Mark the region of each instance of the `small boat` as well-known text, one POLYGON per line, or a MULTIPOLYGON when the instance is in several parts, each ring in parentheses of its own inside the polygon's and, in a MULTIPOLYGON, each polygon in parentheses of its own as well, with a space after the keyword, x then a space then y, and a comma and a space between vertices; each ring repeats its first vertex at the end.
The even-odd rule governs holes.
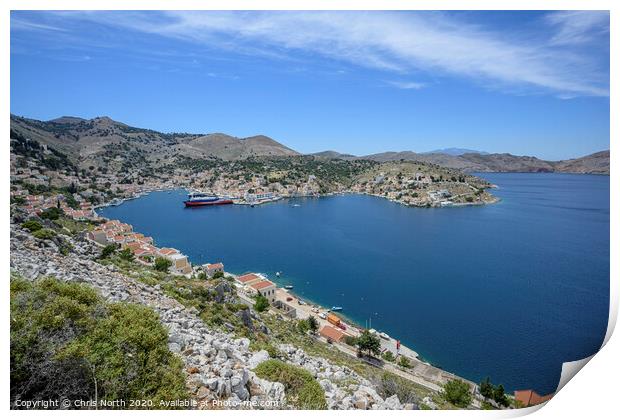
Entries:
POLYGON ((275 273, 277 277, 280 277, 281 273, 279 271, 275 273))
POLYGON ((390 336, 384 332, 380 332, 379 335, 379 337, 385 340, 390 340, 390 336))
POLYGON ((342 311, 343 308, 339 306, 333 306, 331 309, 331 311, 342 311))
POLYGON ((285 287, 284 285, 285 289, 293 289, 293 285, 285 285, 285 287))

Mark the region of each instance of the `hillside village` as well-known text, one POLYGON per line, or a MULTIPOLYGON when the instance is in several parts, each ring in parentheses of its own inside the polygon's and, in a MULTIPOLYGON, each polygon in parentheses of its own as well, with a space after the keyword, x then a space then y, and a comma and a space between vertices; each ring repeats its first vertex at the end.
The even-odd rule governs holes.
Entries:
POLYGON ((403 161, 379 163, 366 160, 329 159, 312 156, 257 156, 234 160, 224 160, 217 158, 198 159, 178 155, 173 162, 163 163, 155 170, 147 160, 148 154, 136 163, 134 158, 123 151, 125 143, 136 140, 124 140, 120 144, 108 143, 107 147, 115 146, 119 149, 110 161, 105 157, 99 161, 90 155, 77 159, 49 144, 28 137, 22 132, 11 130, 11 181, 17 191, 22 191, 24 186, 31 194, 63 190, 75 196, 68 201, 74 211, 76 200, 83 209, 88 208, 84 201, 96 206, 135 197, 148 191, 181 188, 193 191, 203 191, 232 198, 236 204, 258 204, 291 197, 328 195, 349 192, 376 195, 407 205, 433 207, 457 204, 481 204, 494 202, 494 198, 486 191, 490 186, 485 180, 458 171, 427 163, 403 161))

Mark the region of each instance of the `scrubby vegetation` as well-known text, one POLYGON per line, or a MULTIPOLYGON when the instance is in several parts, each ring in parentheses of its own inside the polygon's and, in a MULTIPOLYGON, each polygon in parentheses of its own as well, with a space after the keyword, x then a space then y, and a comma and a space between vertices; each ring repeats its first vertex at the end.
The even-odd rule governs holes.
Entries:
POLYGON ((22 227, 30 231, 30 232, 34 232, 39 230, 42 229, 42 224, 35 220, 29 220, 23 223, 22 222, 22 227))
POLYGON ((12 276, 10 297, 11 315, 10 347, 11 379, 11 402, 22 400, 87 400, 142 399, 155 401, 187 398, 181 360, 167 349, 167 332, 151 309, 142 306, 122 303, 106 304, 90 286, 73 283, 66 283, 50 278, 33 283, 12 276))
POLYGON ((445 400, 457 407, 462 408, 466 408, 472 401, 472 395, 470 391, 469 385, 461 380, 456 379, 449 381, 444 385, 442 394, 441 395, 445 400))
POLYGON ((258 312, 263 312, 267 310, 269 306, 269 302, 267 298, 261 295, 258 295, 255 300, 254 309, 258 312))
POLYGON ((171 261, 165 258, 161 257, 157 257, 155 260, 154 264, 154 268, 158 271, 163 272, 168 272, 168 269, 171 267, 172 263, 171 261))
POLYGON ((282 383, 285 387, 287 402, 288 403, 299 409, 327 409, 327 404, 325 399, 324 392, 320 385, 309 372, 299 367, 294 366, 278 360, 268 360, 260 364, 256 367, 255 372, 260 378, 282 383))
POLYGON ((505 390, 502 384, 496 386, 491 383, 488 376, 485 380, 480 383, 480 394, 487 399, 492 400, 501 407, 506 407, 510 405, 510 402, 505 394, 505 390))
POLYGON ((39 229, 33 232, 33 236, 38 239, 44 240, 48 240, 53 238, 56 236, 56 232, 54 230, 48 229, 39 229))

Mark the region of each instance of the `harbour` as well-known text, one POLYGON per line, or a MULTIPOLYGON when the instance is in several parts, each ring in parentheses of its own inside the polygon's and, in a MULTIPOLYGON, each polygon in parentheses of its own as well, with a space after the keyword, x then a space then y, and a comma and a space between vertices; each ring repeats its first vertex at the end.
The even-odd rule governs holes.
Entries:
POLYGON ((598 349, 606 327, 608 262, 605 258, 605 235, 583 233, 608 230, 608 177, 543 174, 484 174, 493 182, 502 201, 494 206, 436 209, 411 209, 378 198, 350 195, 289 200, 250 210, 245 206, 227 206, 186 213, 178 204, 185 192, 155 193, 121 206, 102 209, 102 215, 130 223, 139 231, 152 236, 161 244, 183 250, 194 264, 222 260, 230 272, 282 273, 273 279, 279 286, 294 285, 294 295, 324 307, 343 306, 345 315, 360 326, 372 317, 372 326, 402 340, 403 345, 413 347, 423 360, 476 382, 488 375, 510 390, 534 388, 545 393, 555 390, 562 362, 585 357, 598 349), (565 327, 559 316, 593 333, 585 336, 565 327), (210 240, 197 243, 190 233, 209 232, 210 240), (538 234, 516 229, 526 221, 538 234), (482 328, 492 341, 475 340, 482 328), (590 308, 586 313, 573 309, 577 302, 590 308), (549 295, 550 288, 561 288, 563 296, 549 295), (537 304, 542 293, 547 301, 545 308, 537 304), (580 267, 587 265, 596 269, 586 273, 580 267), (159 211, 148 213, 156 201, 159 211), (531 244, 529 250, 521 247, 522 242, 531 244), (588 283, 588 292, 578 285, 588 283), (540 279, 535 284, 524 279, 540 279))

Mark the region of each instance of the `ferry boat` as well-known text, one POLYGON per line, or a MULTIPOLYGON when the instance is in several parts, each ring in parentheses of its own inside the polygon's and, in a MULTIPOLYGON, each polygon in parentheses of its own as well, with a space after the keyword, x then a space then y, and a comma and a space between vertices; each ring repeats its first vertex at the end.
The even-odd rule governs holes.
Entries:
POLYGON ((213 205, 233 204, 233 200, 228 197, 219 197, 214 195, 210 195, 202 193, 188 193, 188 198, 184 203, 186 207, 206 206, 213 205))

